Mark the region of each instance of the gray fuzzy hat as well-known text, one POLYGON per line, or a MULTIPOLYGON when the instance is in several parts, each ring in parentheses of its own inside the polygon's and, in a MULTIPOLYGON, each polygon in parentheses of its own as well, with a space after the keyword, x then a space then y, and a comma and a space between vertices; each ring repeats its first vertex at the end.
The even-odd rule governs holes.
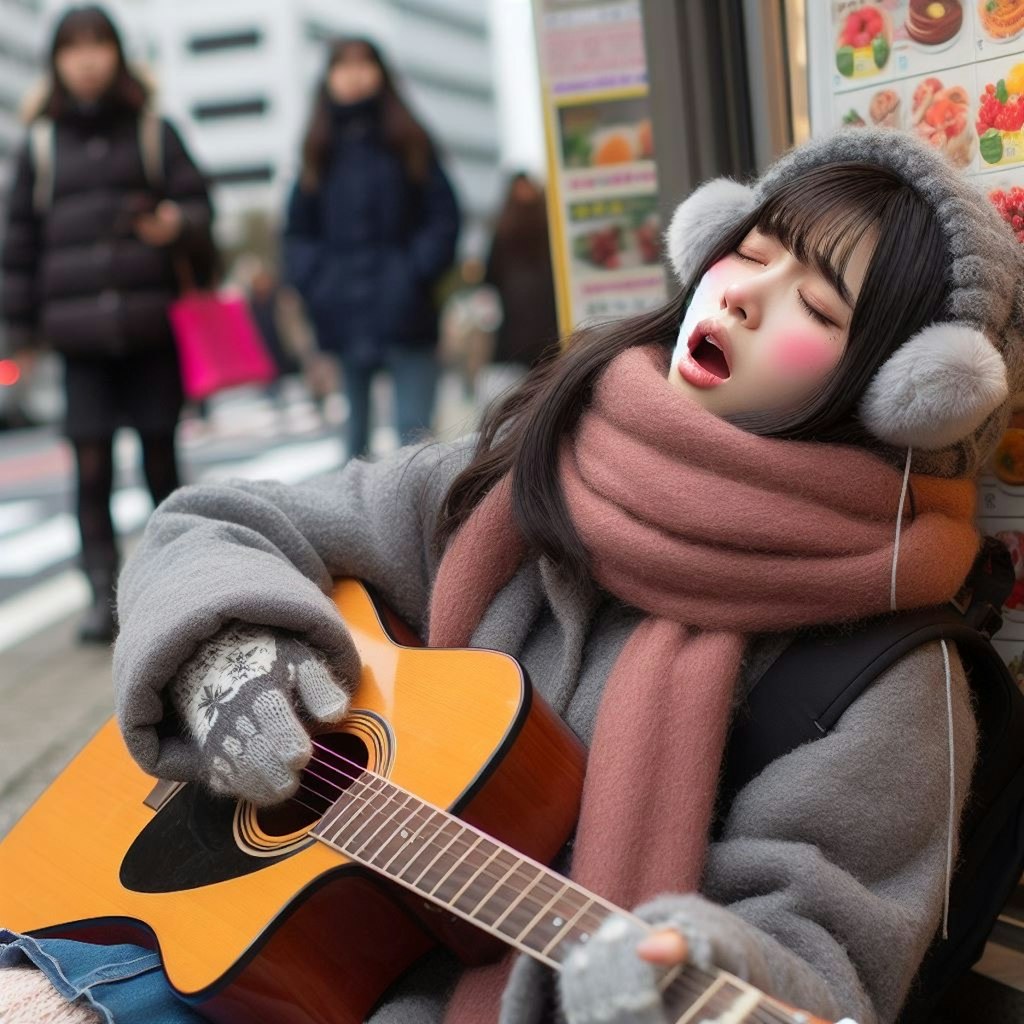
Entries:
POLYGON ((750 187, 725 178, 704 183, 677 208, 665 238, 675 272, 685 285, 706 260, 725 233, 746 217, 775 189, 820 165, 843 162, 873 162, 895 173, 915 189, 935 213, 945 239, 948 292, 941 317, 904 342, 880 368, 861 399, 860 416, 869 433, 883 443, 893 464, 902 465, 909 445, 913 446, 913 471, 946 477, 974 476, 986 465, 1007 426, 1012 397, 1024 391, 1024 248, 982 192, 938 153, 909 135, 892 129, 847 130, 800 146, 782 158, 750 187))

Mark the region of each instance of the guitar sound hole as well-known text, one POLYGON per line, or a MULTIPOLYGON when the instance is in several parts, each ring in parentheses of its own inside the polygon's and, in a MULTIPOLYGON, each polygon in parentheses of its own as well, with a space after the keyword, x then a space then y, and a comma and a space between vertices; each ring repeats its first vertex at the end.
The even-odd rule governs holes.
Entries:
POLYGON ((274 837, 291 835, 316 823, 369 762, 368 748, 360 738, 348 733, 338 732, 315 735, 313 758, 301 774, 299 789, 292 798, 276 806, 259 810, 257 816, 259 826, 265 835, 274 837))

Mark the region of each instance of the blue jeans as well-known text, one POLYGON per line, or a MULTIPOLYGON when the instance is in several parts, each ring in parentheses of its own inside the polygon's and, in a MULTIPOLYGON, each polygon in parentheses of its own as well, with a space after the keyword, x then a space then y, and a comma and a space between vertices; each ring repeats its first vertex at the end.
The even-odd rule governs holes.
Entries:
POLYGON ((348 436, 348 454, 350 458, 365 456, 369 450, 370 393, 373 376, 380 369, 390 370, 394 383, 396 424, 401 445, 405 445, 420 439, 430 429, 439 374, 434 348, 393 348, 380 365, 369 365, 341 357, 346 395, 349 403, 348 436))
POLYGON ((37 939, 0 929, 0 968, 33 965, 40 969, 59 992, 70 1001, 80 998, 96 1010, 107 1024, 203 1024, 204 1019, 176 996, 162 971, 159 953, 132 944, 100 945, 63 939, 37 939))

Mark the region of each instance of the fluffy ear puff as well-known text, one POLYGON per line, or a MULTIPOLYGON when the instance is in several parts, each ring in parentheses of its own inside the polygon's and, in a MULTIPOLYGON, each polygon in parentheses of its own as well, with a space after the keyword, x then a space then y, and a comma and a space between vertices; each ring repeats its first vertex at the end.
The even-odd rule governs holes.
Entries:
POLYGON ((985 335, 975 327, 962 323, 947 322, 929 325, 906 342, 884 363, 866 389, 860 407, 862 422, 876 438, 897 447, 911 446, 924 450, 939 450, 972 434, 1008 397, 1007 370, 1002 357, 985 335))
POLYGON ((675 272, 681 283, 686 284, 722 234, 749 213, 754 208, 754 192, 746 186, 727 178, 717 178, 703 184, 677 207, 665 235, 666 248, 675 272))

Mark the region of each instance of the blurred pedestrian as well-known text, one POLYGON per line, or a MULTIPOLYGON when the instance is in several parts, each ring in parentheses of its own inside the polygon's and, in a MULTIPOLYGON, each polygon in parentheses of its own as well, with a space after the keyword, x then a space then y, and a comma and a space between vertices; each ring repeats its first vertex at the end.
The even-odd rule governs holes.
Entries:
POLYGON ((496 289, 502 305, 502 317, 496 333, 493 361, 479 376, 478 405, 483 408, 517 382, 559 336, 545 194, 542 185, 525 172, 517 172, 510 179, 504 203, 496 224, 484 280, 496 289))
POLYGON ((247 296, 252 315, 277 371, 277 376, 267 387, 267 395, 283 406, 282 378, 298 373, 301 368, 281 322, 281 300, 282 290, 280 280, 271 266, 261 260, 254 268, 248 283, 247 296))
POLYGON ((346 38, 331 48, 326 71, 318 88, 303 151, 303 168, 289 203, 285 236, 286 275, 304 299, 321 348, 340 357, 349 405, 349 455, 356 457, 369 453, 370 388, 374 372, 386 368, 394 378, 397 427, 403 444, 429 429, 437 381, 438 308, 433 294, 436 283, 453 262, 459 221, 456 201, 431 139, 403 101, 376 45, 363 38, 346 38))
POLYGON ((468 256, 459 265, 454 284, 442 307, 440 349, 442 365, 458 373, 465 397, 469 401, 475 400, 478 373, 493 357, 495 333, 501 321, 501 304, 496 289, 484 282, 485 266, 482 260, 475 256, 468 256))
POLYGON ((211 210, 203 179, 173 127, 149 111, 149 89, 127 66, 119 32, 100 6, 70 8, 58 21, 50 49, 49 81, 20 157, 9 205, 9 221, 3 253, 3 314, 11 347, 16 350, 44 343, 65 355, 66 434, 73 446, 77 470, 77 509, 82 545, 82 563, 92 588, 93 603, 79 629, 82 641, 109 642, 114 634, 113 596, 118 556, 110 505, 113 483, 113 437, 117 427, 130 426, 141 435, 144 475, 155 504, 179 485, 174 435, 183 395, 167 307, 180 291, 174 261, 194 255, 192 275, 198 277, 200 261, 209 264, 211 210))

